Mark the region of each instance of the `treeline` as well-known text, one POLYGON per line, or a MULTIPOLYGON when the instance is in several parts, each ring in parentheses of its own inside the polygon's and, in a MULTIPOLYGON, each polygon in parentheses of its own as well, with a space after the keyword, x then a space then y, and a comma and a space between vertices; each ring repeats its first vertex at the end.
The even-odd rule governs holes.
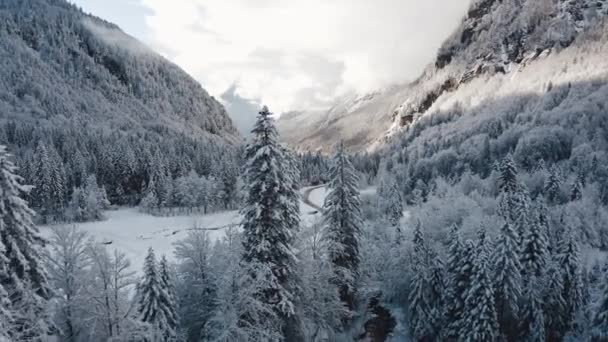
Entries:
MULTIPOLYGON (((107 201, 116 205, 138 205, 145 195, 154 196, 155 200, 146 202, 146 209, 158 211, 176 206, 215 208, 233 208, 238 201, 237 187, 240 154, 237 148, 209 139, 196 139, 162 130, 155 133, 137 132, 127 134, 122 132, 106 133, 97 130, 85 131, 74 128, 47 128, 43 126, 12 122, 0 126, 0 138, 8 143, 15 155, 20 174, 26 183, 34 186, 27 199, 38 214, 37 219, 41 222, 58 222, 76 219, 70 210, 83 194, 86 198, 100 192, 104 198, 98 205, 90 204, 99 208, 107 206, 107 201), (194 202, 187 197, 191 195, 185 188, 185 183, 193 186, 193 178, 199 178, 198 183, 206 183, 205 190, 211 194, 194 202)), ((79 217, 84 220, 96 217, 79 217)))

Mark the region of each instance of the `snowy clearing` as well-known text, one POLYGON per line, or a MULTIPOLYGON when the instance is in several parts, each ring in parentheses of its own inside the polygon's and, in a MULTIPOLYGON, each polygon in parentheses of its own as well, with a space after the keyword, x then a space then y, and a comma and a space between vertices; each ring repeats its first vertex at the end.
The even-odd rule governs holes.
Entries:
MULTIPOLYGON (((173 243, 178 240, 184 238, 189 230, 194 228, 207 230, 211 239, 216 240, 222 237, 224 228, 229 225, 236 225, 241 220, 237 211, 228 211, 209 214, 205 215, 201 214, 164 217, 160 217, 140 212, 137 208, 125 208, 117 210, 105 212, 107 219, 103 221, 70 224, 89 233, 99 243, 105 243, 110 247, 124 252, 131 261, 133 269, 139 269, 143 263, 148 248, 152 247, 158 255, 165 254, 171 261, 173 257, 173 243)), ((48 237, 50 233, 50 225, 40 227, 43 236, 48 237)))
MULTIPOLYGON (((238 225, 241 219, 238 211, 228 211, 206 214, 181 215, 164 217, 156 216, 141 212, 136 208, 122 208, 118 210, 104 212, 107 218, 103 221, 67 224, 87 232, 99 243, 105 244, 111 249, 117 249, 125 253, 131 261, 133 270, 139 270, 143 264, 148 248, 152 247, 158 255, 166 255, 169 260, 174 260, 173 243, 185 237, 188 231, 192 229, 199 229, 208 231, 211 240, 216 241, 224 236, 224 230, 229 227, 238 225)), ((301 201, 300 205, 303 224, 307 224, 316 216, 320 215, 317 210, 301 201)), ((322 205, 325 194, 325 188, 319 188, 312 191, 310 198, 313 203, 322 205)), ((51 233, 50 226, 40 226, 42 236, 49 237, 51 233)), ((304 188, 299 192, 303 195, 309 188, 304 188)))

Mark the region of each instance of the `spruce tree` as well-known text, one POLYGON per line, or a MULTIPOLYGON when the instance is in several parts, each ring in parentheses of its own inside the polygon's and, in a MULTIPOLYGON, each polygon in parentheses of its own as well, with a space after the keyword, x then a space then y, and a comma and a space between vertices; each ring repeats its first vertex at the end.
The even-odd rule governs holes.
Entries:
POLYGON ((445 305, 443 311, 443 316, 444 326, 442 330, 442 338, 445 340, 456 340, 460 335, 461 326, 464 310, 464 301, 461 299, 464 297, 466 282, 467 280, 461 272, 461 266, 463 259, 463 245, 458 230, 458 226, 454 225, 450 230, 448 252, 446 267, 446 278, 443 298, 445 305))
POLYGON ((410 321, 411 332, 415 339, 421 341, 430 340, 434 340, 437 336, 441 328, 442 302, 442 293, 444 286, 443 281, 442 266, 441 262, 436 254, 430 247, 426 245, 422 231, 420 222, 418 222, 414 234, 413 274, 412 285, 412 290, 409 295, 410 321))
POLYGON ((591 326, 591 334, 593 342, 603 342, 608 341, 608 262, 603 272, 602 287, 599 300, 599 304, 595 313, 591 326))
POLYGON ((493 282, 495 289, 495 296, 496 310, 501 333, 511 340, 517 337, 517 319, 519 311, 518 303, 521 295, 521 268, 517 234, 509 223, 505 223, 502 228, 492 255, 493 275, 493 282))
POLYGON ((461 334, 464 341, 492 341, 496 340, 499 334, 499 330, 495 308, 493 288, 489 269, 488 260, 483 239, 475 249, 470 241, 466 242, 470 249, 476 250, 477 256, 473 260, 474 264, 467 267, 471 267, 471 276, 470 281, 467 287, 464 310, 464 316, 461 334))
POLYGON ((576 316, 583 305, 583 290, 582 275, 579 245, 573 236, 572 232, 568 230, 562 240, 560 248, 560 266, 563 271, 563 297, 565 300, 565 310, 566 326, 570 329, 574 328, 575 320, 576 316))
POLYGON ((541 282, 533 275, 528 280, 525 287, 522 304, 522 325, 521 340, 531 342, 543 342, 546 340, 545 317, 543 310, 543 305, 541 293, 539 289, 541 282))
POLYGON ((160 261, 160 283, 163 290, 162 302, 164 303, 163 308, 167 323, 167 328, 164 333, 163 338, 167 341, 175 341, 176 337, 176 332, 178 324, 177 305, 177 301, 174 284, 170 272, 168 262, 164 254, 160 261))
POLYGON ((170 296, 167 292, 167 289, 163 287, 163 281, 161 277, 153 249, 150 248, 144 262, 144 274, 142 279, 137 286, 137 303, 136 310, 138 320, 149 325, 154 329, 153 334, 164 341, 173 341, 176 332, 172 326, 174 318, 166 314, 173 312, 174 308, 170 307, 170 296))
POLYGON ((560 341, 567 329, 566 302, 563 296, 564 292, 562 273, 558 261, 553 258, 549 259, 544 279, 544 284, 542 296, 543 312, 548 313, 545 317, 545 329, 548 341, 560 341))
POLYGON ((533 216, 528 229, 525 233, 523 239, 522 261, 521 262, 523 275, 529 277, 533 276, 537 277, 541 277, 547 263, 548 251, 548 242, 543 220, 544 220, 543 213, 546 210, 541 198, 537 203, 534 210, 532 212, 533 216))
POLYGON ((354 307, 356 283, 359 273, 360 256, 359 251, 359 238, 362 224, 358 183, 358 179, 353 166, 346 153, 343 144, 340 144, 333 159, 329 174, 330 181, 328 186, 329 192, 324 202, 323 211, 325 226, 325 238, 328 247, 329 257, 332 263, 334 272, 333 283, 338 287, 340 298, 351 311, 354 307))
POLYGON ((244 246, 243 261, 251 266, 245 268, 255 273, 251 276, 264 285, 260 293, 256 294, 261 302, 269 306, 283 320, 282 327, 284 335, 297 333, 300 329, 294 320, 296 315, 294 302, 297 298, 297 277, 295 272, 294 237, 299 225, 299 208, 297 201, 296 180, 292 179, 294 171, 292 165, 278 141, 278 135, 270 112, 267 107, 263 107, 258 116, 253 131, 253 140, 247 148, 245 174, 246 188, 245 205, 242 211, 243 216, 244 246))
MULTIPOLYGON (((10 300, 10 305, 16 313, 14 320, 17 333, 22 333, 30 326, 37 326, 35 334, 47 334, 52 327, 50 320, 46 315, 46 305, 51 296, 51 290, 49 285, 42 255, 45 242, 32 220, 34 214, 22 197, 28 188, 21 184, 21 178, 16 175, 16 167, 9 159, 4 147, 0 145, 0 251, 2 255, 0 259, 0 281, 10 300)), ((26 333, 20 337, 35 340, 43 336, 26 333)))
POLYGON ((572 183, 570 189, 570 201, 576 201, 581 199, 582 197, 582 191, 583 185, 579 177, 577 177, 572 183))
POLYGON ((550 169, 548 178, 544 186, 544 193, 547 198, 548 202, 552 204, 556 203, 560 201, 561 191, 561 186, 562 180, 557 165, 553 165, 550 169))
POLYGON ((518 174, 517 167, 511 153, 509 153, 502 161, 498 167, 499 175, 499 189, 503 192, 509 192, 513 193, 517 191, 519 187, 517 178, 518 174))

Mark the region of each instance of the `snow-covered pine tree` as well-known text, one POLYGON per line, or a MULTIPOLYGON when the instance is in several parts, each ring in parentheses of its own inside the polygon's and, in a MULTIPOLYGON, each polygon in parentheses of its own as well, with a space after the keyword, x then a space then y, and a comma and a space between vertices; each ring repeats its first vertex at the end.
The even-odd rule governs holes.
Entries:
POLYGON ((177 301, 174 284, 171 275, 167 259, 163 254, 159 263, 160 269, 159 271, 160 275, 160 279, 161 289, 163 289, 161 299, 164 304, 162 307, 167 323, 167 329, 165 329, 163 336, 163 341, 171 342, 176 340, 176 332, 178 323, 177 306, 177 301))
POLYGON ((499 183, 499 189, 503 192, 509 192, 514 193, 519 189, 518 176, 518 172, 517 167, 513 158, 513 156, 510 152, 501 162, 498 167, 499 175, 498 179, 499 183))
MULTIPOLYGON (((51 290, 49 285, 42 255, 45 242, 32 220, 34 214, 22 197, 28 188, 21 184, 21 178, 16 175, 16 167, 9 159, 4 146, 0 146, 0 238, 5 265, 4 270, 0 269, 0 283, 8 294, 13 310, 17 311, 14 317, 17 334, 26 326, 38 325, 37 331, 43 334, 48 333, 53 326, 46 314, 46 305, 51 296, 51 290), (26 320, 35 316, 36 322, 30 322, 26 320), (26 308, 28 312, 18 312, 20 308, 26 308)), ((21 336, 34 340, 42 338, 41 336, 29 336, 21 336)))
MULTIPOLYGON (((7 292, 4 288, 0 282, 0 341, 9 341, 10 336, 10 331, 13 330, 13 316, 11 310, 11 303, 7 292)), ((4 254, 6 249, 3 244, 2 240, 0 238, 0 275, 4 275, 8 273, 8 260, 4 254)))
POLYGON ((136 314, 139 321, 149 324, 154 330, 151 334, 164 341, 172 341, 166 337, 175 337, 175 331, 171 326, 173 317, 167 317, 167 313, 172 312, 173 308, 169 307, 170 303, 169 295, 163 285, 163 284, 153 249, 150 248, 146 257, 143 270, 143 277, 137 287, 137 293, 136 314))
POLYGON ((581 199, 582 197, 582 191, 583 185, 580 176, 577 176, 573 181, 570 188, 570 201, 576 201, 581 199))
POLYGON ((534 210, 531 211, 532 217, 529 223, 528 229, 525 233, 523 238, 522 257, 521 263, 522 265, 522 274, 527 278, 532 276, 541 277, 545 269, 548 255, 548 243, 542 215, 545 209, 543 201, 540 197, 536 202, 534 210))
POLYGON ((545 329, 545 316, 543 310, 543 305, 540 287, 542 283, 539 280, 534 274, 528 280, 523 291, 522 312, 521 326, 522 330, 520 339, 523 341, 532 342, 545 342, 546 338, 545 329))
POLYGON ((591 326, 591 330, 592 342, 603 342, 608 341, 608 263, 607 261, 602 277, 602 289, 601 294, 599 298, 599 302, 591 326))
POLYGON ((467 287, 464 309, 463 323, 461 333, 462 340, 469 342, 484 341, 495 341, 499 335, 499 328, 496 314, 492 281, 490 276, 489 263, 486 251, 485 243, 481 241, 476 248, 470 239, 466 244, 468 250, 475 250, 477 255, 469 261, 475 262, 469 266, 471 269, 471 277, 467 287))
POLYGON ((558 166, 554 164, 551 167, 549 171, 549 176, 544 186, 544 193, 549 203, 553 204, 558 203, 561 199, 561 186, 562 182, 560 172, 558 166))
POLYGON ((245 170, 246 192, 243 214, 244 250, 243 261, 250 265, 245 268, 253 272, 253 278, 261 284, 262 291, 258 295, 260 300, 274 310, 283 321, 281 325, 285 334, 288 326, 291 334, 300 329, 294 323, 297 284, 295 270, 296 263, 293 245, 294 235, 299 227, 299 215, 295 190, 295 181, 291 179, 292 173, 283 151, 277 140, 278 136, 271 113, 265 105, 259 113, 253 131, 253 140, 246 150, 246 165, 245 170))
POLYGON ((33 179, 34 188, 32 192, 33 205, 39 212, 40 217, 43 223, 58 220, 60 217, 65 198, 65 170, 62 162, 59 156, 52 146, 48 147, 42 142, 39 142, 34 154, 33 179))
POLYGON ((378 194, 380 198, 380 208, 383 214, 389 223, 399 231, 399 223, 403 215, 403 204, 401 196, 398 190, 398 185, 394 177, 390 176, 385 176, 381 183, 381 186, 378 191, 378 194))
POLYGON ((408 297, 409 303, 409 322, 410 332, 413 338, 417 341, 431 341, 434 332, 431 323, 431 308, 428 302, 428 292, 429 286, 427 273, 428 271, 425 266, 417 262, 413 267, 413 271, 411 285, 411 289, 408 297))
POLYGON ((461 265, 464 258, 462 257, 464 248, 458 231, 459 227, 455 225, 450 229, 449 239, 449 243, 447 255, 446 272, 446 278, 444 290, 444 304, 443 316, 444 326, 441 333, 443 340, 456 340, 460 335, 461 326, 464 311, 464 301, 463 299, 466 288, 465 288, 467 280, 461 272, 461 265))
POLYGON ((325 228, 325 238, 327 245, 330 259, 333 265, 334 277, 332 281, 338 288, 340 294, 340 298, 350 310, 354 309, 356 285, 359 274, 360 257, 359 252, 359 236, 361 232, 362 223, 358 185, 358 177, 351 162, 344 149, 344 145, 340 143, 332 160, 332 165, 329 172, 330 181, 328 186, 329 192, 324 202, 323 209, 325 228))
POLYGON ((519 311, 518 303, 521 296, 521 270, 520 255, 517 234, 509 223, 505 223, 501 230, 495 246, 491 260, 493 272, 493 279, 496 308, 497 315, 501 333, 512 340, 517 338, 517 333, 518 323, 517 319, 519 311))
POLYGON ((552 341, 560 341, 563 336, 566 332, 567 328, 566 319, 566 302, 563 296, 564 291, 563 284, 563 278, 559 263, 555 258, 550 258, 548 262, 546 271, 543 283, 545 284, 543 288, 542 296, 543 312, 548 313, 545 317, 545 329, 547 336, 547 340, 552 341))
POLYGON ((565 312, 566 324, 569 329, 575 328, 574 327, 576 317, 583 305, 583 291, 582 274, 580 256, 580 251, 578 243, 570 230, 566 230, 561 242, 560 251, 560 258, 559 263, 562 270, 563 282, 563 297, 565 301, 565 312))

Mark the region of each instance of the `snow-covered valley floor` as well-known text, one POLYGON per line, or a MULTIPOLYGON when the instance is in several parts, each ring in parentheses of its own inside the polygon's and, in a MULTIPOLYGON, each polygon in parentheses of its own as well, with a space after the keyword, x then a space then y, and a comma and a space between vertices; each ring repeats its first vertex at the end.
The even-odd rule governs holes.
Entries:
MULTIPOLYGON (((226 211, 207 214, 179 215, 166 217, 162 216, 155 216, 141 212, 136 208, 121 208, 121 209, 105 212, 106 220, 93 222, 62 224, 66 226, 74 226, 89 233, 96 243, 104 243, 111 249, 117 249, 125 253, 130 260, 133 270, 138 271, 143 264, 148 248, 152 247, 159 256, 165 254, 169 260, 173 259, 174 242, 184 238, 190 229, 197 229, 207 231, 211 240, 215 241, 223 237, 226 228, 238 226, 241 218, 238 211, 226 211)), ((300 205, 303 225, 311 222, 315 216, 320 215, 315 208, 308 205, 301 200, 300 205)), ((309 201, 321 207, 325 196, 325 188, 318 188, 310 191, 309 201)), ((51 233, 51 226, 40 226, 42 236, 49 237, 51 233)), ((300 193, 304 195, 309 188, 303 188, 300 193)))

